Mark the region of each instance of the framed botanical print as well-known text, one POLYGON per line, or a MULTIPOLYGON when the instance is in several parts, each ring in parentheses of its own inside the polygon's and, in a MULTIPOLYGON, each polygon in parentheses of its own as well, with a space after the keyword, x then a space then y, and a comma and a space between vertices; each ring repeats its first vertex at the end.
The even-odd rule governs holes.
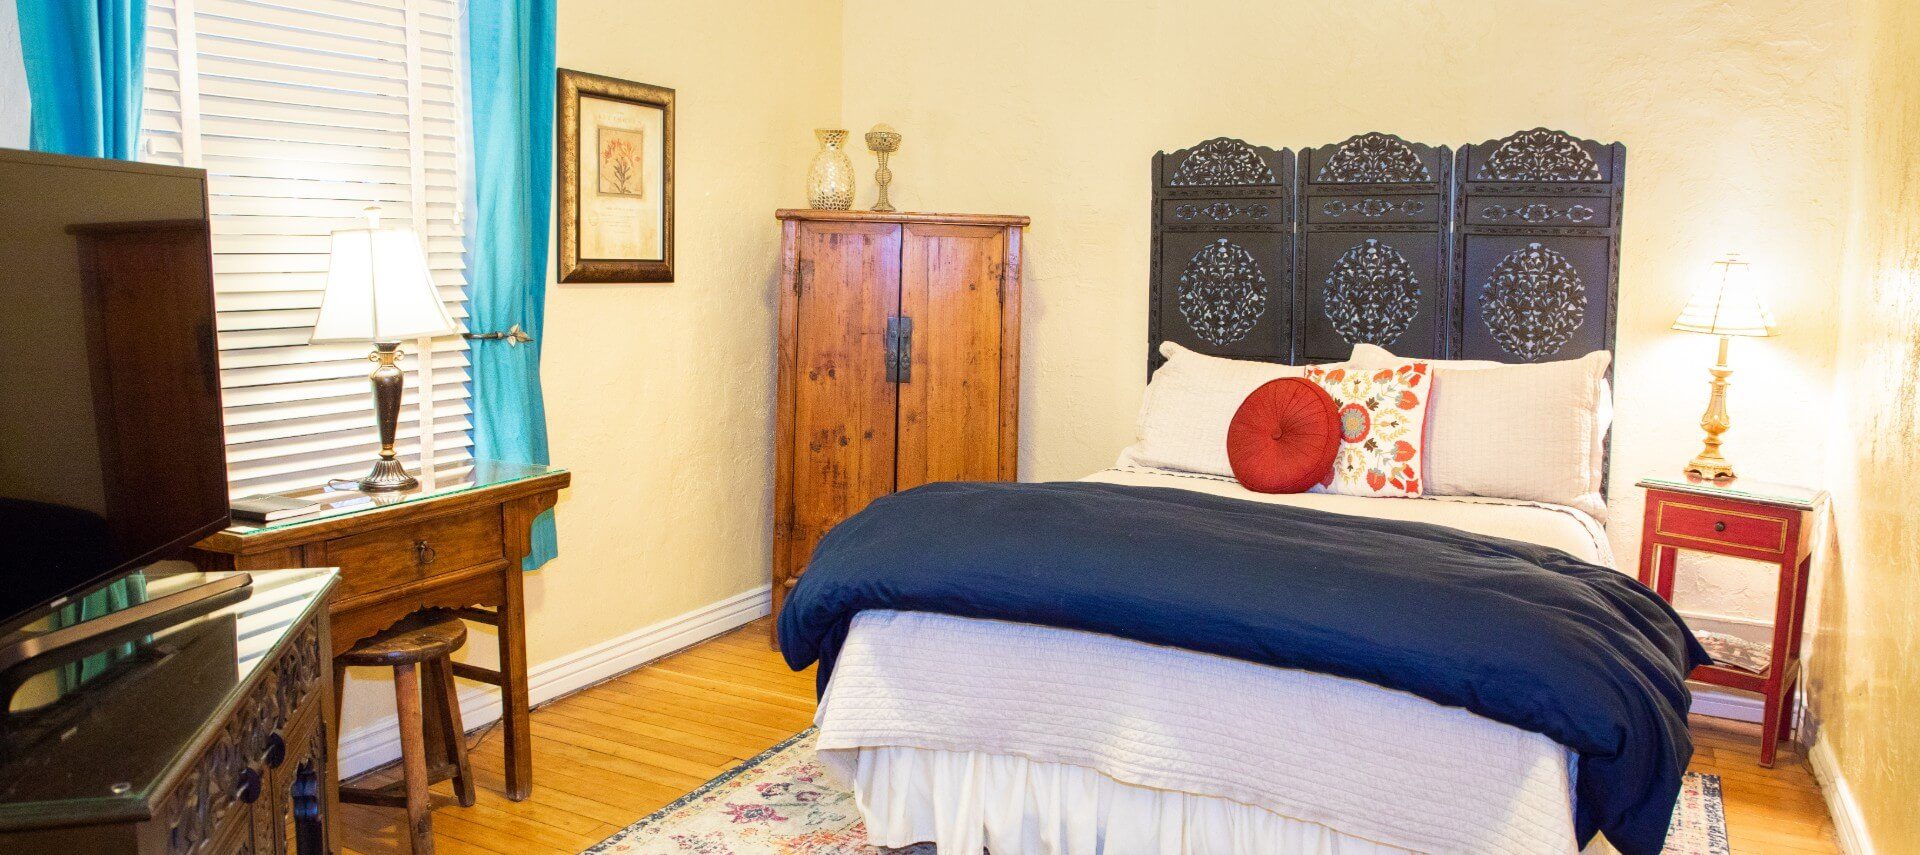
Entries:
POLYGON ((673 282, 674 90, 571 70, 558 71, 557 109, 558 265, 560 282, 673 282))

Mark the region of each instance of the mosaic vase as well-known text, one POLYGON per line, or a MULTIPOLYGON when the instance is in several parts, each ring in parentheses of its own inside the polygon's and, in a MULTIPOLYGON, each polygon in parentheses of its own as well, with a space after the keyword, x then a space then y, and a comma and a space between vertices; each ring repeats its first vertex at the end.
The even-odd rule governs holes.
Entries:
POLYGON ((816 129, 815 133, 821 147, 815 156, 808 171, 807 192, 809 206, 814 209, 833 210, 850 210, 853 201, 855 176, 852 162, 843 148, 848 132, 843 129, 816 129))

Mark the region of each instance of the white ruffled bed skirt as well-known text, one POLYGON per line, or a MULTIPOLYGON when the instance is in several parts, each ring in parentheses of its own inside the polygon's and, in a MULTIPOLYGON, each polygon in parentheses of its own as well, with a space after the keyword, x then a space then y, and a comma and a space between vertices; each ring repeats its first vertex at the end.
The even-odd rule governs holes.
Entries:
MULTIPOLYGON (((872 845, 894 847, 935 841, 941 854, 991 852, 1024 855, 1354 855, 1405 855, 1407 850, 1343 834, 1318 824, 1289 818, 1227 799, 1129 785, 1084 767, 1011 756, 900 747, 821 751, 828 763, 851 782, 872 845)), ((1602 855, 1613 851, 1598 839, 1582 855, 1602 855)))
POLYGON ((981 852, 1045 855, 1241 855, 1245 853, 1295 853, 1299 855, 1405 855, 1407 850, 1350 837, 1314 823, 1295 820, 1226 799, 1132 786, 1082 767, 1001 755, 891 747, 821 752, 850 779, 868 830, 870 845, 897 847, 930 840, 937 843, 941 854, 981 852))

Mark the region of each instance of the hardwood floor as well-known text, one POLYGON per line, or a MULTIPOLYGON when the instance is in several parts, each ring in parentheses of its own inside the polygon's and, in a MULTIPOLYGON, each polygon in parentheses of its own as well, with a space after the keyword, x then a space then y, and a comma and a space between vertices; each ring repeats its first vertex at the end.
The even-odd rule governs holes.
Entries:
POLYGON ((1785 741, 1780 744, 1774 769, 1758 766, 1760 725, 1694 715, 1689 721, 1695 738, 1695 752, 1690 769, 1720 776, 1733 855, 1798 855, 1804 853, 1839 854, 1833 823, 1801 748, 1785 741))
MULTIPOLYGON (((791 672, 767 643, 768 624, 762 620, 581 692, 540 705, 532 716, 535 786, 531 798, 518 804, 505 799, 501 737, 497 728, 487 730, 469 750, 478 783, 478 803, 471 808, 460 809, 447 782, 433 786, 436 851, 442 855, 573 855, 810 725, 814 709, 813 671, 791 672)), ((337 824, 348 854, 379 855, 407 852, 400 811, 344 804, 337 824)), ((374 784, 392 779, 396 770, 372 773, 374 784)))
MULTIPOLYGON (((478 804, 460 809, 446 783, 434 786, 436 848, 443 855, 573 855, 809 725, 813 712, 813 672, 791 673, 768 646, 764 619, 577 694, 541 705, 532 717, 536 783, 532 798, 515 804, 503 796, 500 733, 489 729, 471 749, 478 785, 478 804)), ((1696 752, 1693 769, 1721 776, 1734 855, 1837 853, 1832 823, 1801 752, 1783 745, 1774 770, 1757 766, 1758 726, 1695 716, 1696 752)), ((338 826, 348 853, 383 855, 406 852, 399 811, 343 805, 338 826)), ((392 778, 392 770, 368 776, 376 783, 392 778)))

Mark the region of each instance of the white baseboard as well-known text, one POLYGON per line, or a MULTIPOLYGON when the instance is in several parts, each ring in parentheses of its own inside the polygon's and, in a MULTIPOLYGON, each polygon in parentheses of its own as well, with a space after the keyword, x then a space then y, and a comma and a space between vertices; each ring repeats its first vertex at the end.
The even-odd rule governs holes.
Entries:
MULTIPOLYGON (((537 704, 587 687, 743 625, 770 613, 771 586, 763 585, 732 597, 528 668, 530 703, 537 704)), ((390 715, 342 734, 338 757, 339 774, 344 779, 395 760, 400 756, 396 716, 390 715)), ((498 690, 463 681, 459 696, 463 725, 470 729, 499 719, 502 711, 498 690)))
POLYGON ((1738 692, 1700 683, 1688 683, 1693 696, 1690 713, 1747 722, 1758 723, 1763 722, 1764 708, 1763 699, 1758 695, 1738 692))
POLYGON ((1679 610, 1681 615, 1691 629, 1720 632, 1761 643, 1770 642, 1773 626, 1771 619, 1763 619, 1694 610, 1679 610))
MULTIPOLYGON (((1746 722, 1759 723, 1763 721, 1764 707, 1761 696, 1690 681, 1689 687, 1693 694, 1691 713, 1746 722)), ((1720 632, 1757 641, 1769 641, 1773 626, 1771 621, 1716 613, 1689 610, 1679 612, 1692 629, 1720 632)))
POLYGON ((1876 850, 1868 834, 1864 816, 1840 770, 1830 742, 1824 738, 1818 738, 1809 752, 1809 761, 1831 814, 1840 848, 1847 855, 1876 855, 1876 850))

